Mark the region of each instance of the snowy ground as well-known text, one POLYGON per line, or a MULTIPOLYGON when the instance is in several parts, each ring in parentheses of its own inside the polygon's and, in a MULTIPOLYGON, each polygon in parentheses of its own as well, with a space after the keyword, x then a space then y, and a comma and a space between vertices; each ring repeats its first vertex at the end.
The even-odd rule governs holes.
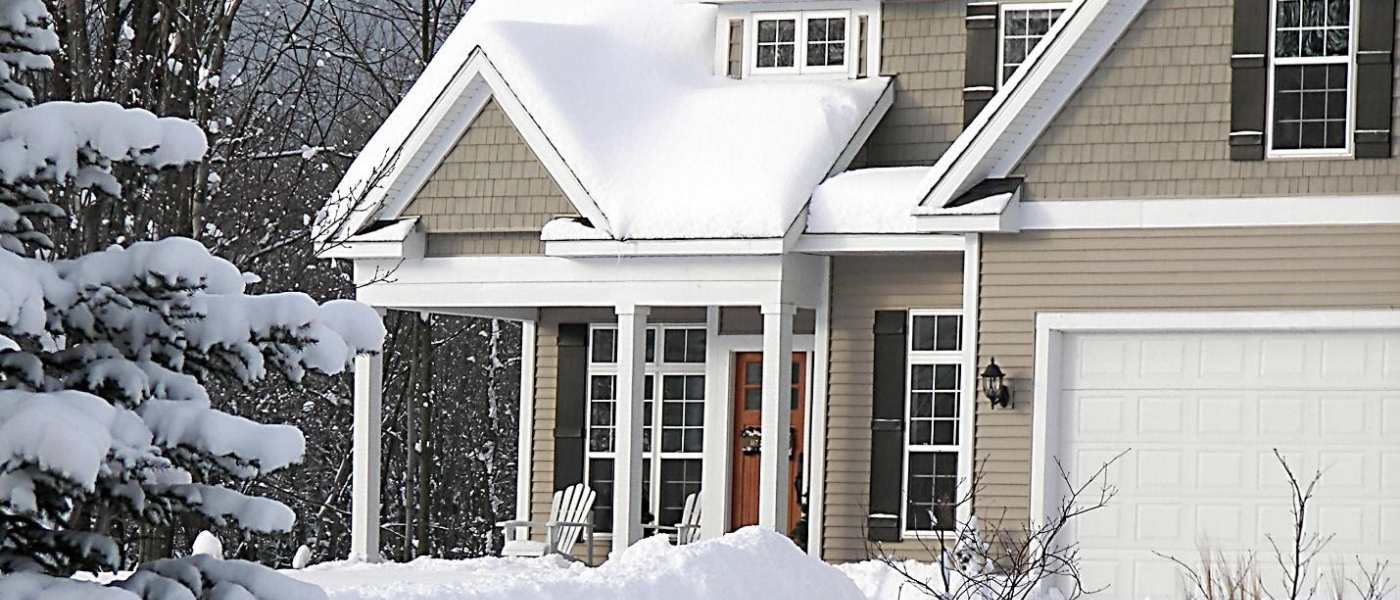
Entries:
POLYGON ((725 537, 685 547, 672 547, 662 538, 646 540, 596 569, 558 559, 510 559, 488 558, 460 561, 421 559, 405 564, 326 563, 286 574, 323 587, 332 600, 599 600, 704 600, 738 598, 763 598, 767 600, 912 600, 920 595, 900 585, 900 577, 881 563, 864 563, 834 567, 812 559, 781 537, 752 527, 725 537))

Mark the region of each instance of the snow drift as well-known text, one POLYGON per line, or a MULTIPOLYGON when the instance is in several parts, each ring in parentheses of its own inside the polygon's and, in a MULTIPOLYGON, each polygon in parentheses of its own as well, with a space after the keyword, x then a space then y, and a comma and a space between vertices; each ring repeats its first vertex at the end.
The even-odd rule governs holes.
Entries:
POLYGON ((730 598, 760 598, 770 600, 863 600, 865 596, 848 577, 835 568, 810 557, 781 535, 757 528, 747 528, 730 535, 681 547, 672 546, 663 536, 642 541, 595 569, 558 559, 483 559, 464 561, 421 559, 406 564, 374 565, 341 562, 321 564, 302 571, 287 571, 287 575, 323 586, 331 600, 636 600, 648 599, 707 600, 730 598))

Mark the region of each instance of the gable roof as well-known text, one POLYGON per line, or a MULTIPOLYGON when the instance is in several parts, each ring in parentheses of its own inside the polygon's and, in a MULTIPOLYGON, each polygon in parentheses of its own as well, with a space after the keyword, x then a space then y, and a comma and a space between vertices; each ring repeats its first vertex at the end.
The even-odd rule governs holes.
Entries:
POLYGON ((925 192, 913 213, 922 216, 935 216, 954 206, 962 195, 984 180, 1006 178, 1069 99, 1127 29, 1148 0, 1078 0, 1070 6, 1032 53, 1023 67, 1018 69, 929 171, 921 187, 925 192))
POLYGON ((337 198, 353 199, 328 208, 319 220, 318 238, 351 235, 371 220, 394 218, 489 98, 494 96, 583 217, 604 234, 616 239, 783 237, 816 187, 846 156, 852 141, 859 143, 892 94, 888 79, 731 79, 715 75, 709 62, 715 42, 715 7, 648 0, 479 0, 468 13, 403 100, 356 159, 337 189, 337 198))

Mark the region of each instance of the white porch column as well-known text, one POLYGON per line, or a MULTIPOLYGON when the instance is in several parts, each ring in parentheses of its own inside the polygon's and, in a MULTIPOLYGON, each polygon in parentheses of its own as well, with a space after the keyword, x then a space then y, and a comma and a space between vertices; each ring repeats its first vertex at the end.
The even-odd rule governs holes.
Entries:
POLYGON ((760 459, 759 526, 787 534, 788 512, 791 491, 789 483, 790 471, 789 461, 791 417, 792 331, 795 306, 788 304, 763 305, 762 435, 760 459))
POLYGON ((383 360, 381 353, 370 356, 359 356, 355 359, 354 382, 354 406, 352 484, 352 535, 351 558, 372 562, 381 561, 379 552, 382 401, 383 360))
POLYGON ((631 305, 618 305, 616 311, 618 320, 617 351, 616 415, 613 526, 613 552, 620 551, 640 540, 642 536, 642 487, 642 441, 646 336, 648 308, 631 305))

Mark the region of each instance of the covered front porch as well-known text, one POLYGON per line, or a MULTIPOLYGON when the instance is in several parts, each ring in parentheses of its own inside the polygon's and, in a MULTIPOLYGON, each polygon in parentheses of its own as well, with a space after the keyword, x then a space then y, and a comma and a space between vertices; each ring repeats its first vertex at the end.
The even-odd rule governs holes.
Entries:
MULTIPOLYGON (((821 510, 821 475, 812 466, 823 464, 825 423, 825 390, 829 257, 789 254, 756 256, 586 258, 530 257, 449 257, 406 260, 357 259, 360 300, 380 308, 517 320, 524 324, 525 347, 521 387, 521 438, 517 517, 544 520, 552 492, 582 481, 599 493, 594 523, 615 552, 649 535, 648 526, 673 524, 686 497, 696 492, 703 508, 702 537, 714 537, 748 523, 810 541, 807 550, 819 553, 821 510), (761 435, 782 430, 789 435, 761 435)), ((378 560, 382 363, 378 357, 364 357, 357 363, 352 553, 367 560, 378 560)))

